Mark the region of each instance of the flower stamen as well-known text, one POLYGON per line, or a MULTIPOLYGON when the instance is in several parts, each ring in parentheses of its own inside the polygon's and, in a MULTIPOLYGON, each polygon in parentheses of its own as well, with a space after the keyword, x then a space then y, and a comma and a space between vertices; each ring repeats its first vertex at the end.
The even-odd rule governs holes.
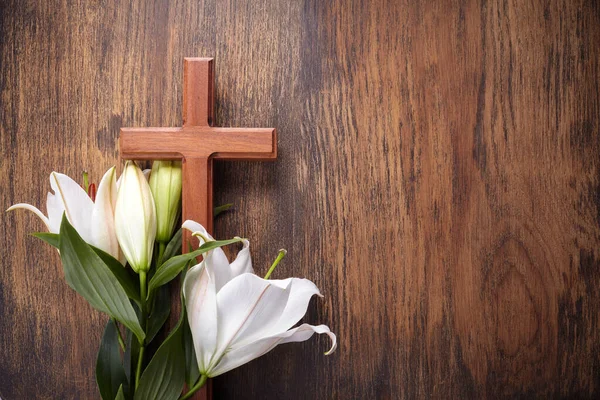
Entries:
POLYGON ((87 191, 89 196, 93 202, 95 202, 96 196, 96 187, 95 183, 91 183, 87 191))
POLYGON ((87 192, 89 193, 89 175, 87 171, 84 171, 83 174, 83 189, 87 192))
POLYGON ((275 269, 283 258, 286 256, 287 252, 285 249, 280 249, 277 257, 268 271, 264 278, 266 280, 268 280, 275 269))

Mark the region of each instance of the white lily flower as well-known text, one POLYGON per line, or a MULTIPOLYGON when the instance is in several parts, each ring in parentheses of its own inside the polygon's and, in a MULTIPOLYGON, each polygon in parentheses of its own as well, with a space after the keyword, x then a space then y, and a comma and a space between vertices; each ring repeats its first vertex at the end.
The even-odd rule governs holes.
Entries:
MULTIPOLYGON (((231 264, 220 247, 205 254, 202 262, 189 270, 183 286, 189 324, 191 329, 198 364, 201 374, 211 377, 220 375, 263 355, 282 343, 306 341, 315 333, 328 335, 332 341, 332 346, 326 354, 332 353, 337 346, 335 334, 325 325, 314 326, 305 324, 292 328, 305 314, 312 295, 322 296, 315 284, 306 279, 291 278, 283 280, 266 280, 256 276, 253 272, 249 248, 249 242, 245 239, 243 248, 231 264)), ((202 236, 208 240, 214 240, 199 223, 187 220, 182 226, 200 237, 200 244, 204 243, 202 236)))
POLYGON ((135 272, 146 272, 150 267, 156 233, 156 219, 155 206, 148 182, 144 174, 135 163, 128 161, 122 174, 117 196, 114 221, 117 238, 125 257, 135 272))
POLYGON ((50 233, 59 233, 62 217, 64 213, 70 222, 77 231, 84 241, 108 253, 122 262, 124 262, 115 233, 114 214, 117 192, 115 167, 111 167, 104 175, 99 185, 95 201, 94 203, 85 190, 75 181, 66 175, 52 171, 50 178, 51 187, 54 193, 49 192, 47 196, 47 217, 38 208, 26 203, 21 203, 11 206, 7 211, 21 208, 34 212, 45 224, 50 233))

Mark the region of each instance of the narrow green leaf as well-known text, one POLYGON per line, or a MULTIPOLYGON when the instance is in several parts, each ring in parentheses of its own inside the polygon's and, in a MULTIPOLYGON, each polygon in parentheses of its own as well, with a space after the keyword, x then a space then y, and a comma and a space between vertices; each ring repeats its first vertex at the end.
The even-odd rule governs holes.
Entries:
POLYGON ((216 248, 242 241, 244 239, 238 238, 219 241, 212 241, 205 243, 196 250, 192 252, 173 257, 164 262, 158 269, 150 281, 148 288, 148 295, 155 289, 169 282, 179 274, 188 262, 205 253, 216 248))
POLYGON ((185 375, 186 383, 190 388, 196 383, 200 375, 193 342, 193 339, 187 318, 186 318, 184 322, 183 333, 183 341, 185 360, 186 368, 185 375))
POLYGON ((153 305, 151 309, 152 311, 148 318, 146 337, 146 343, 150 343, 159 331, 169 317, 171 306, 169 286, 165 285, 157 289, 157 295, 152 297, 153 305))
POLYGON ((183 232, 181 227, 175 234, 166 247, 161 261, 163 260, 167 260, 177 255, 181 254, 182 242, 182 234, 183 232))
POLYGON ((90 246, 94 251, 103 261, 117 279, 125 291, 128 297, 139 303, 140 301, 140 295, 139 282, 136 275, 132 276, 124 266, 116 259, 109 254, 100 249, 93 246, 90 246))
POLYGON ((223 205, 215 207, 213 213, 213 217, 216 217, 220 214, 230 209, 233 205, 233 203, 228 203, 223 205))
POLYGON ((131 332, 130 330, 127 330, 126 337, 126 350, 123 357, 123 362, 125 373, 127 379, 127 383, 124 387, 124 394, 127 399, 132 399, 133 395, 135 382, 134 382, 136 366, 139 354, 139 342, 131 332))
POLYGON ((182 304, 182 311, 180 319, 177 325, 162 345, 161 345, 141 376, 138 388, 136 390, 134 400, 145 400, 149 399, 158 400, 177 400, 183 389, 185 381, 185 361, 182 338, 182 333, 183 321, 185 318, 185 308, 182 304))
POLYGON ((126 381, 125 372, 121 363, 117 329, 112 320, 109 320, 105 328, 100 347, 98 352, 96 364, 96 380, 101 396, 103 400, 113 400, 122 384, 126 381))
MULTIPOLYGON (((90 245, 90 246, 94 251, 104 262, 115 276, 129 297, 140 303, 140 293, 138 280, 131 276, 121 263, 109 254, 100 249, 90 245)), ((32 233, 33 236, 42 240, 58 249, 60 242, 60 235, 58 234, 43 232, 39 232, 37 233, 32 233)))
POLYGON ((37 233, 32 233, 31 235, 44 241, 52 246, 56 248, 59 248, 59 242, 60 238, 59 234, 52 233, 46 232, 35 232, 37 233))
POLYGON ((124 394, 123 386, 122 384, 119 388, 117 395, 115 398, 115 400, 126 400, 124 394))
POLYGON ((80 236, 67 220, 66 216, 63 216, 60 231, 60 253, 66 280, 70 287, 79 293, 96 309, 108 314, 122 323, 134 333, 140 341, 144 340, 145 336, 135 312, 124 289, 108 267, 96 253, 80 236))

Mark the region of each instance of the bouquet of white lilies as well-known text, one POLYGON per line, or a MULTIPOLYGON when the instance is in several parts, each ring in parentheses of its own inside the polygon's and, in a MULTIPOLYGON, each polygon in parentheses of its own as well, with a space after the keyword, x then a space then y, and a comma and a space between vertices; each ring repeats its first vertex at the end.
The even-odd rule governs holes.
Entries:
POLYGON ((49 232, 33 234, 59 250, 67 283, 95 308, 109 315, 100 346, 96 364, 96 379, 102 400, 127 399, 141 400, 168 399, 187 399, 205 384, 208 378, 218 376, 261 356, 280 344, 305 341, 315 333, 328 335, 333 343, 326 355, 336 349, 336 337, 326 325, 295 325, 302 319, 313 295, 322 296, 314 283, 305 279, 270 280, 270 275, 286 253, 283 249, 263 279, 254 274, 248 240, 237 237, 227 240, 215 240, 198 222, 186 221, 181 226, 199 239, 199 247, 181 255, 182 229, 176 229, 181 213, 181 162, 155 161, 151 170, 143 171, 133 162, 127 162, 122 175, 118 180, 114 166, 105 173, 97 189, 84 178, 83 188, 68 176, 54 172, 50 176, 51 192, 47 198, 47 216, 33 206, 25 203, 13 205, 9 210, 21 208, 32 211, 44 222, 49 232), (168 318, 171 310, 169 283, 179 276, 182 281, 181 315, 177 324, 168 335, 158 335, 168 318), (240 242, 243 246, 231 264, 221 247, 240 242), (149 343, 166 336, 153 355, 148 349, 149 343), (185 384, 190 390, 182 394, 185 384))

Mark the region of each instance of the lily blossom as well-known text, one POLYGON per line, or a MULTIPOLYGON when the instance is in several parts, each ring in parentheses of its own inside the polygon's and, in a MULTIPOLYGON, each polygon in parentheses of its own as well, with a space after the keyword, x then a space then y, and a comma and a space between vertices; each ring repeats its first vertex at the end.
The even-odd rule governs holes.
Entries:
POLYGON ((114 212, 117 196, 116 177, 115 167, 111 167, 104 175, 97 190, 95 203, 89 196, 85 190, 75 181, 66 175, 52 171, 49 182, 54 193, 48 192, 46 205, 48 216, 44 215, 38 208, 26 203, 21 203, 11 206, 7 211, 18 209, 25 209, 33 212, 42 220, 50 233, 59 233, 62 217, 64 213, 72 225, 86 242, 108 253, 123 263, 124 259, 121 253, 115 232, 114 217, 114 212))
MULTIPOLYGON (((333 353, 337 345, 335 334, 325 325, 314 326, 307 324, 292 328, 305 314, 312 295, 322 296, 315 284, 306 279, 291 278, 282 280, 264 280, 253 273, 248 241, 244 239, 243 248, 238 254, 236 259, 230 264, 224 252, 218 248, 206 253, 202 262, 189 270, 186 276, 183 287, 189 323, 191 330, 200 373, 209 377, 218 376, 265 354, 280 344, 306 341, 315 333, 328 335, 333 343, 327 354, 333 353)), ((200 224, 187 220, 182 226, 198 236, 201 244, 206 240, 214 240, 200 224)))

